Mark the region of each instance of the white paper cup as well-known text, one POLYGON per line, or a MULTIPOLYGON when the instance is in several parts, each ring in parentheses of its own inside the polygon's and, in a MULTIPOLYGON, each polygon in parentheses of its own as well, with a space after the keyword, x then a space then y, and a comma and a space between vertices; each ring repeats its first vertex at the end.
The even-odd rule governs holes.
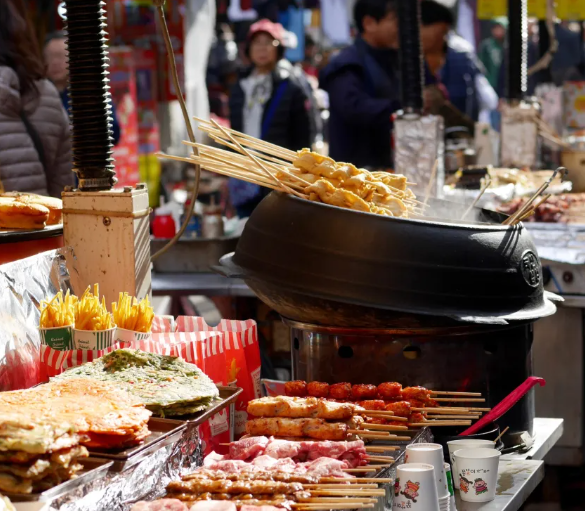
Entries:
POLYGON ((91 331, 74 329, 73 332, 74 345, 76 349, 91 350, 96 350, 105 349, 112 346, 114 343, 115 333, 116 327, 110 329, 101 331, 91 331))
POLYGON ((39 328, 42 344, 49 346, 54 349, 59 351, 70 350, 74 347, 73 343, 72 326, 65 326, 63 327, 39 328))
POLYGON ((444 459, 443 448, 440 444, 428 443, 409 444, 406 448, 406 452, 405 459, 406 463, 424 463, 432 465, 434 467, 437 492, 439 498, 444 497, 449 495, 446 476, 444 466, 444 459))
POLYGON ((393 510, 409 509, 420 511, 440 511, 435 481, 434 468, 432 465, 419 463, 407 463, 397 467, 394 488, 393 510))
POLYGON ((457 475, 457 469, 453 454, 456 451, 460 449, 489 448, 494 448, 495 444, 493 441, 488 440, 466 439, 462 439, 460 440, 455 440, 447 442, 449 452, 449 456, 452 467, 453 480, 455 489, 459 489, 459 479, 457 475))
POLYGON ((439 507, 440 511, 449 511, 450 505, 450 500, 451 496, 449 494, 448 496, 441 498, 439 498, 439 507))
POLYGON ((150 332, 146 333, 133 331, 117 327, 116 326, 115 338, 115 342, 126 343, 131 343, 137 341, 143 341, 149 339, 152 335, 150 332))
POLYGON ((489 502, 495 498, 495 494, 497 482, 499 461, 501 454, 497 449, 477 448, 475 449, 462 449, 455 451, 454 456, 456 460, 457 472, 455 477, 459 479, 461 499, 466 502, 489 502))

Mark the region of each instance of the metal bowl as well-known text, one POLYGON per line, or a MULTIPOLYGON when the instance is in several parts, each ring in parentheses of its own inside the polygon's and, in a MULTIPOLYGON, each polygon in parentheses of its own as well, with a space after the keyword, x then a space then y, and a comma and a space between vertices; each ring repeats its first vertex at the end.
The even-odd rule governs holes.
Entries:
MULTIPOLYGON (((543 289, 541 264, 531 237, 521 224, 513 227, 494 223, 418 220, 378 216, 300 199, 283 193, 273 192, 263 200, 250 217, 233 256, 222 258, 221 263, 232 276, 239 275, 277 311, 299 321, 314 321, 315 318, 300 317, 290 310, 295 303, 308 302, 325 314, 340 307, 345 313, 374 310, 440 316, 458 320, 501 324, 511 320, 530 320, 553 314, 557 309, 543 289)), ((504 217, 478 209, 477 218, 500 222, 504 217)))

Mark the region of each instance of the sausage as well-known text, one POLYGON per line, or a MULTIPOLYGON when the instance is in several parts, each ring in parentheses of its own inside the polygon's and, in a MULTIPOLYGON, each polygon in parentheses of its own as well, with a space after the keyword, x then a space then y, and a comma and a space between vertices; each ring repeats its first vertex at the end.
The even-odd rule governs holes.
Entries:
POLYGON ((361 401, 357 404, 367 410, 385 410, 385 402, 381 400, 367 400, 363 401, 361 401))
POLYGON ((411 404, 407 401, 397 401, 399 402, 390 403, 386 404, 386 410, 391 411, 397 416, 404 417, 409 417, 411 413, 411 404))
POLYGON ((405 399, 415 399, 425 401, 430 398, 430 391, 424 387, 417 386, 413 387, 407 387, 402 390, 402 397, 405 399))
POLYGON ((373 385, 365 384, 357 384, 352 386, 352 398, 355 400, 360 400, 375 399, 377 396, 377 387, 373 385))
POLYGON ((293 397, 307 397, 307 385, 305 381, 299 380, 288 382, 285 383, 285 395, 293 397))
POLYGON ((395 399, 401 397, 402 385, 396 382, 387 382, 379 384, 377 388, 378 394, 381 399, 395 399))
POLYGON ((329 395, 329 384, 324 382, 313 381, 313 382, 308 383, 306 389, 309 396, 317 397, 322 398, 327 398, 329 395))
POLYGON ((346 382, 334 384, 329 387, 329 397, 333 399, 344 400, 351 399, 352 389, 351 384, 346 382))

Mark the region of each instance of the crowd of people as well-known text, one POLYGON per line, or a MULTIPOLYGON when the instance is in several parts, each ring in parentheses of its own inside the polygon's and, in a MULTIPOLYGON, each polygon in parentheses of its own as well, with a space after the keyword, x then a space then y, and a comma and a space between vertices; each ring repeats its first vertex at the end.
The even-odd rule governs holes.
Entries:
MULTIPOLYGON (((247 25, 247 35, 234 39, 234 33, 244 30, 240 24, 235 31, 222 20, 218 21, 217 38, 209 57, 207 83, 212 114, 222 117, 235 129, 292 150, 313 146, 316 140, 325 140, 331 158, 375 170, 390 170, 393 164, 392 146, 393 114, 401 108, 397 0, 356 0, 353 12, 353 44, 327 53, 310 37, 306 36, 304 61, 293 64, 284 57, 289 41, 286 30, 278 23, 265 18, 247 25)), ((66 34, 61 32, 48 36, 41 52, 25 15, 23 0, 3 0, 0 5, 0 180, 4 188, 58 195, 64 186, 72 183, 69 129, 66 112, 68 107, 66 34)), ((443 114, 447 126, 465 126, 472 132, 476 121, 483 120, 497 127, 499 98, 504 96, 507 19, 493 20, 490 36, 482 41, 476 54, 472 45, 456 33, 453 11, 435 0, 421 0, 421 41, 424 60, 424 107, 426 112, 443 114)), ((559 44, 575 51, 560 51, 553 61, 548 79, 557 82, 560 77, 584 75, 583 42, 557 23, 559 44)), ((248 216, 266 192, 257 186, 234 180, 229 186, 232 202, 241 216, 248 216)), ((121 132, 113 111, 113 142, 118 143, 121 132)), ((530 62, 536 61, 535 44, 530 43, 530 62)), ((538 75, 531 78, 532 92, 538 75)))

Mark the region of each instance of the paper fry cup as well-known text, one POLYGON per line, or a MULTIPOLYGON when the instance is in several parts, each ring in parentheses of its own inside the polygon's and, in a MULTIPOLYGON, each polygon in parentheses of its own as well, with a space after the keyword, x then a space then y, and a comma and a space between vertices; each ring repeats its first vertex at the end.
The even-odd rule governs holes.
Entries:
POLYGON ((133 331, 117 327, 115 335, 115 342, 126 343, 131 343, 137 341, 143 341, 151 338, 152 334, 149 332, 146 333, 133 331))
POLYGON ((452 467, 453 479, 455 489, 459 489, 459 478, 456 473, 458 473, 455 460, 453 455, 456 450, 463 449, 488 448, 494 448, 494 442, 490 440, 464 439, 460 440, 455 440, 447 442, 449 452, 449 456, 452 467))
POLYGON ((495 449, 477 448, 479 449, 462 449, 455 451, 454 456, 456 460, 457 472, 454 476, 459 479, 461 499, 466 502, 487 502, 494 500, 497 482, 499 460, 501 453, 495 449))
POLYGON ((63 327, 43 328, 39 328, 42 344, 49 346, 54 349, 60 351, 73 349, 73 345, 72 326, 61 326, 63 327))
POLYGON ((418 511, 440 511, 435 481, 434 469, 433 465, 417 463, 407 463, 397 467, 394 488, 393 510, 397 511, 403 509, 408 509, 418 511))
POLYGON ((444 466, 444 461, 443 448, 440 444, 428 443, 409 444, 406 448, 406 463, 424 463, 432 465, 434 469, 438 497, 444 497, 449 495, 446 476, 444 466))
POLYGON ((91 331, 74 329, 73 332, 74 345, 76 349, 91 350, 95 350, 104 349, 110 347, 114 344, 115 333, 116 327, 107 330, 97 331, 91 331))

